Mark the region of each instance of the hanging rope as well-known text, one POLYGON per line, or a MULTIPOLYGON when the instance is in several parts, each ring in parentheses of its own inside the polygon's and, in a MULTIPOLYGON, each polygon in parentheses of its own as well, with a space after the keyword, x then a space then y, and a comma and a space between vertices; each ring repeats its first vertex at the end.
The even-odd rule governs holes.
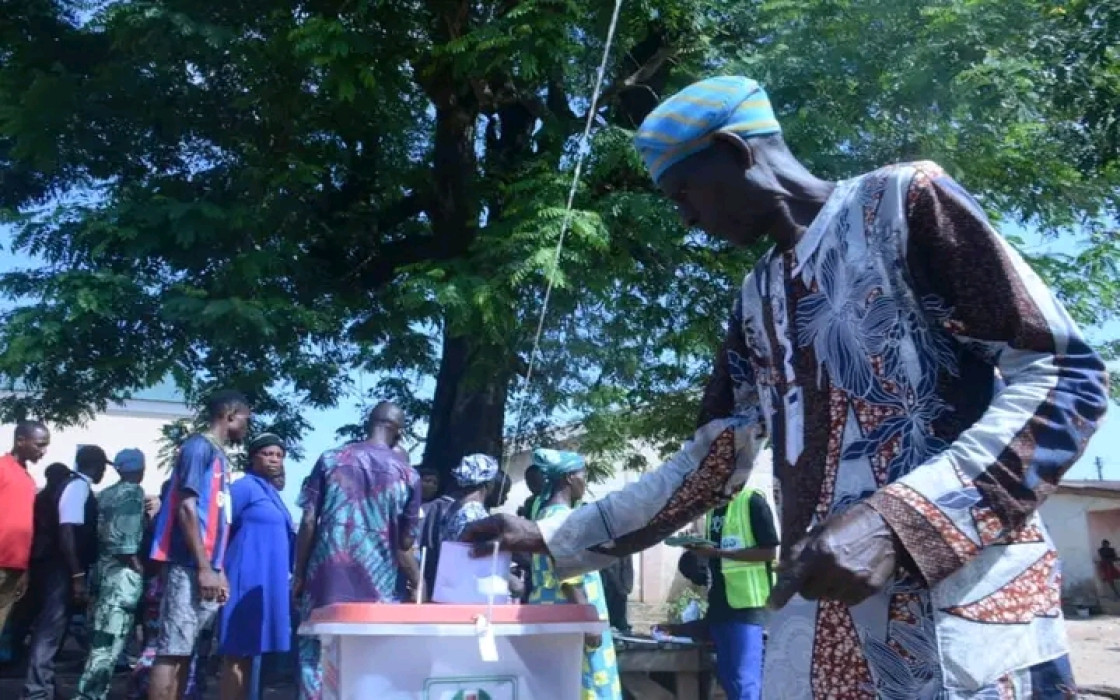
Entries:
POLYGON ((590 151, 590 135, 597 111, 608 60, 615 35, 623 0, 616 0, 607 34, 584 129, 580 138, 573 174, 553 258, 553 264, 549 273, 526 373, 521 385, 515 414, 514 433, 505 452, 503 461, 507 466, 516 446, 520 441, 523 428, 523 411, 528 388, 530 384, 538 355, 548 308, 560 263, 565 238, 571 223, 574 203, 584 163, 590 151))

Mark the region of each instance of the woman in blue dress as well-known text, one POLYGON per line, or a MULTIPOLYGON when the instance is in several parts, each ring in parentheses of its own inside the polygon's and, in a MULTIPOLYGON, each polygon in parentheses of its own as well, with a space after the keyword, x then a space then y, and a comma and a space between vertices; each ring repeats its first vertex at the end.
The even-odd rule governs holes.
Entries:
MULTIPOLYGON (((533 454, 533 465, 540 469, 545 477, 545 484, 538 500, 539 510, 535 516, 539 520, 556 514, 569 512, 582 498, 586 490, 585 462, 579 454, 548 449, 536 449, 533 454)), ((532 591, 528 599, 529 604, 589 604, 595 607, 602 621, 609 619, 601 578, 597 571, 565 580, 557 580, 551 557, 534 553, 532 560, 532 591)), ((581 700, 622 700, 621 688, 612 636, 609 629, 601 635, 587 635, 585 640, 581 700)))
POLYGON ((231 591, 221 613, 219 650, 223 658, 221 697, 225 700, 247 698, 253 657, 264 654, 289 652, 291 644, 290 578, 293 532, 291 516, 273 482, 283 472, 286 450, 283 441, 275 434, 265 433, 256 438, 248 445, 249 467, 246 475, 231 484, 232 526, 225 568, 231 591))

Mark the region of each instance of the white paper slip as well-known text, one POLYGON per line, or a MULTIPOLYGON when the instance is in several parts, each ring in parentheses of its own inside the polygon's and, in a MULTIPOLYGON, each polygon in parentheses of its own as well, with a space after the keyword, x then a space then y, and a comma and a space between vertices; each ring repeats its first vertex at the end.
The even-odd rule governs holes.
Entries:
POLYGON ((471 558, 470 553, 471 544, 444 541, 441 545, 436 578, 431 600, 438 603, 467 604, 506 603, 509 595, 508 579, 511 563, 511 554, 501 552, 496 557, 471 558))
POLYGON ((480 656, 483 661, 489 663, 497 662, 499 658, 496 642, 493 630, 486 617, 480 616, 476 621, 476 632, 478 635, 480 656))

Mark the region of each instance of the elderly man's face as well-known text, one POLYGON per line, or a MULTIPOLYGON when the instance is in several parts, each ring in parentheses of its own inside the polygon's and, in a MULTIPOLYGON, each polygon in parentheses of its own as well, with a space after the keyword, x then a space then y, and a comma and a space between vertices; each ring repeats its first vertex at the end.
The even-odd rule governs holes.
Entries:
POLYGON ((709 147, 671 166, 662 177, 658 184, 663 193, 675 203, 683 223, 690 228, 698 227, 737 246, 750 246, 767 233, 775 220, 776 201, 772 194, 762 190, 745 175, 751 164, 749 152, 745 146, 737 147, 722 138, 709 147))

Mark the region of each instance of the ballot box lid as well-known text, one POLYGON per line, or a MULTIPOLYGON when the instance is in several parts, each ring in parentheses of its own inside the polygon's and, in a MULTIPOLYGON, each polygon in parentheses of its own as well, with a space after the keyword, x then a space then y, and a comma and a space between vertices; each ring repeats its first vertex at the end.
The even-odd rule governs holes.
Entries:
POLYGON ((496 635, 578 633, 600 633, 606 629, 606 623, 601 620, 594 606, 569 604, 541 605, 410 604, 338 603, 314 609, 299 631, 304 634, 409 635, 468 635, 477 633, 480 618, 485 618, 496 635))

